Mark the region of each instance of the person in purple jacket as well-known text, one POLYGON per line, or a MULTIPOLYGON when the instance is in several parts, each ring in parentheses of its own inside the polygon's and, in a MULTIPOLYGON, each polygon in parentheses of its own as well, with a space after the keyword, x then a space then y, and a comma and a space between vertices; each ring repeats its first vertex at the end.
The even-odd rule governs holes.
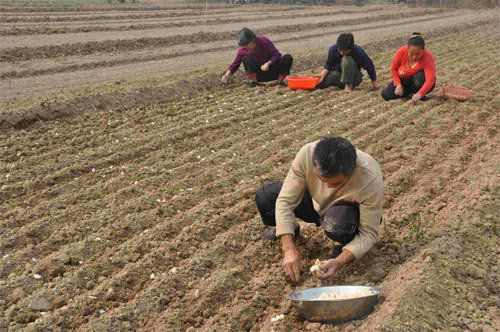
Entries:
POLYGON ((318 87, 322 89, 332 86, 336 86, 348 92, 352 91, 356 87, 361 84, 363 77, 361 72, 361 68, 366 70, 371 80, 374 90, 379 88, 375 67, 372 60, 362 48, 354 43, 354 38, 352 33, 343 33, 338 36, 337 43, 329 48, 327 61, 321 72, 318 87))
POLYGON ((292 66, 293 60, 292 56, 288 54, 282 56, 271 41, 267 37, 260 35, 258 36, 248 28, 244 28, 238 32, 237 37, 238 44, 240 48, 237 53, 236 57, 222 78, 222 82, 225 83, 229 81, 230 76, 236 72, 242 62, 246 72, 251 81, 248 86, 253 87, 257 86, 259 82, 265 82, 277 80, 277 85, 283 86, 287 86, 287 82, 285 81, 285 77, 290 74, 290 70, 292 66))

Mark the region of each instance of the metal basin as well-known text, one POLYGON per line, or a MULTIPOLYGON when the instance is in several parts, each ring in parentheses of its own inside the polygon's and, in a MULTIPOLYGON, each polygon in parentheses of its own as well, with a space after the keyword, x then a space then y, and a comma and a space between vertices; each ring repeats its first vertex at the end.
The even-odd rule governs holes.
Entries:
POLYGON ((370 313, 379 300, 382 290, 381 288, 370 286, 330 286, 326 287, 309 288, 289 293, 287 297, 298 310, 301 316, 310 321, 331 322, 343 322, 360 318, 370 313), (319 299, 324 294, 329 294, 333 293, 338 294, 339 299, 319 299))

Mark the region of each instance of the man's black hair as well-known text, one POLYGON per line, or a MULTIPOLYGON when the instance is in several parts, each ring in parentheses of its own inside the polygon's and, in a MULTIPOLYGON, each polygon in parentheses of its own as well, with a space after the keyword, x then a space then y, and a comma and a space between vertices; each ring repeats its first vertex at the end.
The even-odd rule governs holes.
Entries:
POLYGON ((338 49, 343 49, 352 50, 354 45, 354 38, 352 33, 343 33, 338 36, 336 45, 338 49))
POLYGON ((249 29, 245 27, 238 32, 237 37, 237 41, 239 46, 245 46, 249 44, 250 42, 254 42, 256 40, 257 36, 254 32, 249 29))
POLYGON ((321 176, 329 178, 341 175, 348 177, 352 176, 353 173, 356 166, 356 149, 347 139, 340 137, 335 137, 327 136, 318 142, 313 152, 313 164, 319 172, 321 176))
POLYGON ((423 49, 425 49, 425 42, 422 36, 421 37, 421 33, 415 32, 414 32, 408 41, 408 46, 418 46, 422 48, 423 49))

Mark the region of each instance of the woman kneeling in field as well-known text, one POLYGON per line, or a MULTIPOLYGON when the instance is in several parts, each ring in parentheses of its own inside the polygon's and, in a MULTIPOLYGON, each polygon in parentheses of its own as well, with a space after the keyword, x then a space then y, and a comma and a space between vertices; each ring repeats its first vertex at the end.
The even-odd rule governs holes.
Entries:
POLYGON ((433 56, 429 51, 425 50, 425 42, 420 33, 414 33, 408 41, 407 45, 403 46, 396 52, 392 61, 390 70, 393 80, 382 92, 382 96, 386 101, 395 99, 411 97, 412 101, 415 102, 426 99, 426 94, 434 89, 435 85, 435 62, 433 56))
POLYGON ((288 54, 282 56, 271 41, 267 37, 260 35, 258 36, 248 28, 244 28, 238 32, 237 37, 238 44, 240 48, 237 53, 236 57, 222 78, 222 82, 226 83, 229 79, 238 69, 242 61, 243 62, 245 70, 251 81, 249 84, 252 87, 258 86, 258 82, 265 82, 277 80, 277 85, 284 86, 288 86, 284 78, 290 74, 290 70, 292 66, 293 60, 292 56, 288 54))

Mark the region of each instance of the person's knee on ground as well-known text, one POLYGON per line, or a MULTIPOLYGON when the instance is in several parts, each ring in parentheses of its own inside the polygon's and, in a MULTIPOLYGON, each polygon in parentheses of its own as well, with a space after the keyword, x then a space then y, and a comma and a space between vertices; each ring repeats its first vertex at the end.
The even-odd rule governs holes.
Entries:
POLYGON ((389 101, 394 99, 398 99, 400 97, 396 95, 395 94, 395 87, 393 83, 392 82, 384 89, 383 89, 381 93, 382 97, 385 101, 389 101))
POLYGON ((330 71, 326 77, 325 77, 321 83, 319 83, 317 87, 320 89, 324 89, 332 86, 336 86, 340 85, 340 79, 341 73, 338 71, 330 71))
POLYGON ((286 54, 282 56, 280 62, 281 66, 280 66, 283 71, 283 73, 288 74, 290 73, 290 70, 293 64, 293 58, 290 54, 286 54))
POLYGON ((290 75, 290 71, 293 64, 293 58, 290 54, 286 54, 281 57, 279 64, 279 69, 278 80, 279 82, 284 80, 287 75, 290 75))
POLYGON ((356 63, 352 57, 348 55, 342 57, 341 64, 341 78, 340 82, 339 87, 343 89, 347 83, 352 88, 360 84, 358 75, 359 74, 359 70, 356 63))
MULTIPOLYGON (((277 240, 275 232, 276 222, 275 209, 276 201, 278 197, 282 187, 283 183, 281 180, 276 182, 268 183, 263 185, 257 189, 256 193, 255 198, 256 205, 259 211, 263 223, 267 228, 262 235, 261 239, 267 241, 273 241, 277 240)), ((295 225, 294 236, 296 238, 300 237, 300 227, 297 225, 295 225)))
POLYGON ((358 204, 346 202, 348 203, 339 203, 328 208, 321 220, 321 226, 324 230, 325 235, 329 238, 335 241, 333 256, 337 256, 341 253, 341 248, 352 240, 359 231, 359 220, 360 216, 358 204))
POLYGON ((317 85, 317 88, 322 90, 327 88, 331 86, 332 85, 327 84, 327 81, 326 83, 324 79, 322 82, 317 85))
POLYGON ((330 239, 334 241, 334 243, 333 248, 331 253, 331 257, 334 258, 338 257, 342 252, 345 245, 352 241, 353 238, 355 237, 356 233, 348 234, 340 232, 335 232, 331 233, 325 230, 324 232, 326 236, 330 239))
POLYGON ((242 59, 242 63, 244 64, 245 70, 250 69, 257 69, 257 64, 256 59, 252 56, 248 55, 244 55, 242 59))
POLYGON ((426 80, 425 75, 423 71, 418 71, 413 77, 413 83, 414 87, 417 91, 421 89, 425 83, 426 80))
POLYGON ((393 99, 394 91, 391 91, 389 86, 382 90, 381 94, 382 98, 386 101, 389 101, 393 99))
POLYGON ((341 76, 344 77, 346 73, 347 74, 354 77, 355 73, 359 70, 356 63, 352 57, 348 55, 347 56, 343 56, 341 62, 341 71, 343 75, 341 76))
POLYGON ((350 242, 355 237, 356 233, 354 232, 349 234, 344 232, 336 231, 331 232, 324 230, 325 235, 336 243, 336 245, 343 246, 344 246, 350 242))
MULTIPOLYGON (((414 75, 412 79, 413 79, 413 87, 415 90, 415 92, 413 93, 417 93, 424 85, 426 81, 425 75, 424 71, 420 71, 414 75)), ((432 87, 428 92, 428 93, 433 91, 435 87, 436 84, 435 81, 432 87)), ((423 97, 422 100, 426 100, 427 98, 428 97, 423 97)))
POLYGON ((263 224, 267 226, 276 226, 275 213, 275 207, 279 192, 281 190, 282 182, 278 181, 279 182, 268 183, 263 185, 257 189, 255 197, 255 202, 261 216, 263 224))
MULTIPOLYGON (((255 202, 261 216, 262 221, 265 226, 269 226, 262 236, 262 240, 276 240, 275 232, 276 222, 276 202, 283 185, 283 181, 275 181, 277 182, 268 183, 261 186, 256 190, 255 198, 255 202)), ((311 197, 306 188, 306 191, 302 200, 294 211, 297 217, 309 223, 314 223, 318 226, 319 220, 319 216, 314 209, 311 197)), ((300 237, 300 225, 295 224, 294 236, 296 238, 300 237)))
POLYGON ((248 55, 244 55, 242 59, 243 65, 248 77, 253 81, 257 81, 257 75, 258 65, 256 59, 252 56, 248 55))

